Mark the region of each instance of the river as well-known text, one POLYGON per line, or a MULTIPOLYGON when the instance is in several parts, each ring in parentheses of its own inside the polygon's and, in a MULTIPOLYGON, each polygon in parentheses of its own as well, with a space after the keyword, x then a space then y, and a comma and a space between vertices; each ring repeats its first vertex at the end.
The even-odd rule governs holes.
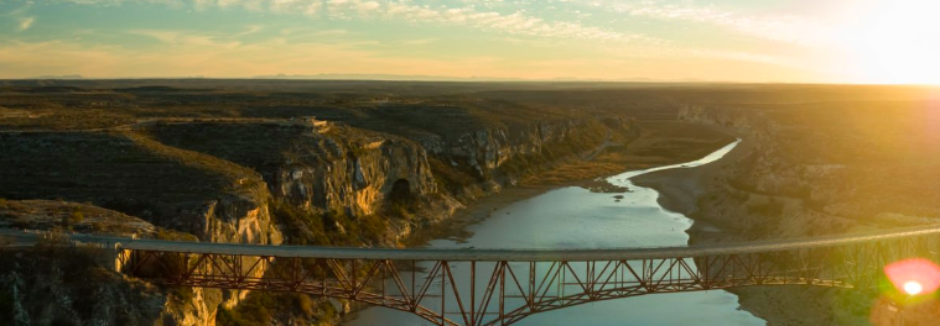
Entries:
MULTIPOLYGON (((739 140, 693 162, 626 172, 607 178, 612 184, 628 187, 631 191, 621 194, 595 193, 580 187, 567 187, 553 190, 532 198, 520 201, 494 211, 490 218, 470 227, 473 235, 464 242, 442 239, 430 241, 429 248, 497 248, 520 249, 619 248, 687 245, 689 238, 685 230, 692 226, 692 220, 683 215, 665 210, 656 202, 659 195, 655 190, 634 185, 629 179, 642 174, 669 169, 690 168, 716 161, 736 147, 739 140), (616 200, 613 195, 623 195, 622 199, 616 200)), ((734 326, 766 325, 765 321, 739 309, 736 295, 723 291, 714 291, 650 295, 599 302, 537 314, 521 320, 515 325, 642 325, 646 326, 665 325, 734 326)), ((354 326, 431 325, 414 315, 385 308, 371 307, 359 312, 347 325, 354 326)))

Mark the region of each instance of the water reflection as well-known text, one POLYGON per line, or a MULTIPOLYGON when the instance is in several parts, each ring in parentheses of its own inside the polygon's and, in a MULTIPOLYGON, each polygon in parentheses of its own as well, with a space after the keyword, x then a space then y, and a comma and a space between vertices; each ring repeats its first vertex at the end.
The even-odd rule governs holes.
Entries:
MULTIPOLYGON (((628 187, 632 191, 620 194, 624 197, 616 201, 610 193, 594 193, 579 187, 569 187, 555 190, 495 211, 491 218, 470 228, 474 235, 464 244, 445 239, 432 241, 429 246, 436 248, 544 248, 548 249, 613 248, 663 246, 684 246, 689 236, 684 232, 693 222, 683 215, 667 211, 657 204, 658 193, 652 189, 636 186, 629 179, 641 174, 673 168, 689 168, 709 163, 721 158, 739 143, 735 142, 697 161, 645 170, 625 172, 607 179, 614 184, 628 187)), ((519 321, 516 325, 676 325, 686 324, 723 326, 734 325, 765 325, 764 321, 746 312, 739 310, 736 296, 724 291, 703 292, 651 295, 591 303, 533 315, 519 321)), ((349 325, 430 325, 417 316, 384 308, 369 308, 360 313, 349 325)), ((491 263, 477 263, 477 293, 482 293, 495 266, 491 263)), ((469 279, 469 263, 451 265, 455 279, 469 279)), ((534 266, 538 276, 552 271, 550 264, 541 263, 534 266)), ((556 295, 578 290, 568 285, 549 290, 556 295)), ((505 304, 510 307, 524 306, 523 298, 509 298, 505 304)), ((576 275, 587 268, 584 264, 573 264, 568 272, 576 275)), ((512 264, 513 269, 527 274, 530 267, 527 263, 512 264)), ((450 287, 449 282, 436 281, 431 292, 439 293, 442 285, 450 287)), ((521 292, 528 292, 528 284, 520 284, 521 292)), ((455 307, 455 302, 448 300, 448 307, 455 307)), ((417 275, 419 282, 423 273, 417 275)), ((450 319, 460 315, 449 315, 450 319)))

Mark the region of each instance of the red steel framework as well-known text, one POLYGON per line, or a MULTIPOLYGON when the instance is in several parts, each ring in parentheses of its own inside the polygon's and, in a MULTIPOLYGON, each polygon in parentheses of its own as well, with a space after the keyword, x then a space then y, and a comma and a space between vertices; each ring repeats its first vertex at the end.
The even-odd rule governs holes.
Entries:
POLYGON ((508 259, 443 259, 303 257, 181 252, 168 250, 122 248, 118 250, 119 269, 124 273, 163 285, 263 291, 287 291, 347 300, 413 313, 436 325, 509 325, 529 315, 592 302, 652 294, 715 290, 754 285, 808 285, 853 288, 865 291, 873 291, 884 278, 882 269, 886 264, 906 258, 918 257, 937 261, 940 256, 940 236, 934 233, 863 241, 824 242, 810 246, 770 247, 764 251, 706 250, 673 257, 569 260, 552 260, 553 252, 544 252, 536 258, 508 259))

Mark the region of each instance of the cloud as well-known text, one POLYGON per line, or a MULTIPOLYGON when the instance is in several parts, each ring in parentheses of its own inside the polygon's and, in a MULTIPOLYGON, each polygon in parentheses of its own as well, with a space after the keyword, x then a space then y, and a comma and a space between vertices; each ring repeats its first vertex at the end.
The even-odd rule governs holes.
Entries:
POLYGON ((182 33, 177 31, 157 30, 132 30, 127 33, 138 35, 147 36, 158 40, 164 43, 173 43, 179 38, 182 33))
POLYGON ((35 22, 36 21, 36 17, 28 17, 24 18, 20 18, 18 23, 17 30, 21 32, 26 30, 30 28, 35 22))
MULTIPOLYGON (((31 2, 26 2, 26 3, 10 11, 6 12, 0 12, 0 16, 10 16, 15 17, 25 13, 29 10, 33 3, 31 2)), ((4 3, 0 2, 0 6, 4 3)))
POLYGON ((786 58, 778 56, 737 51, 727 51, 703 49, 693 49, 687 52, 698 57, 721 59, 737 61, 757 63, 785 66, 798 67, 799 65, 786 58))
MULTIPOLYGON (((730 80, 763 80, 767 71, 783 71, 781 66, 762 64, 775 58, 746 53, 683 49, 673 45, 636 47, 623 44, 607 53, 590 53, 577 57, 551 51, 523 60, 501 57, 498 53, 453 55, 417 54, 412 51, 398 51, 403 47, 383 47, 347 39, 339 42, 312 37, 297 39, 290 34, 291 42, 284 42, 282 38, 261 38, 253 41, 233 42, 229 33, 188 30, 134 30, 126 33, 148 37, 164 45, 157 47, 123 46, 103 43, 85 43, 74 39, 43 41, 0 40, 0 66, 11 67, 0 72, 0 78, 25 78, 41 75, 58 75, 64 72, 78 73, 91 78, 203 76, 223 78, 279 74, 307 75, 324 74, 372 74, 427 75, 458 77, 483 76, 498 78, 550 79, 559 76, 576 76, 581 79, 616 79, 633 76, 647 76, 670 80, 689 78, 707 79, 722 76, 730 80), (663 62, 681 62, 680 67, 663 69, 663 62), (715 64, 714 59, 729 60, 727 64, 715 64), (740 68, 735 62, 746 62, 740 68), (762 65, 747 65, 748 61, 762 65)), ((432 40, 414 40, 419 43, 432 40)))
POLYGON ((624 33, 567 21, 550 21, 528 15, 521 10, 508 14, 495 11, 480 11, 471 6, 455 8, 421 6, 403 2, 387 2, 385 9, 385 17, 389 19, 397 19, 413 23, 432 23, 457 26, 463 26, 495 33, 540 37, 623 42, 630 42, 641 41, 650 43, 665 42, 651 37, 635 33, 624 33))
MULTIPOLYGON (((102 62, 84 63, 92 67, 80 72, 89 76, 120 76, 127 71, 139 76, 201 75, 219 77, 236 77, 273 74, 362 73, 423 74, 459 76, 473 74, 501 77, 551 78, 558 72, 544 68, 560 57, 579 60, 569 61, 570 70, 563 74, 612 78, 618 71, 651 71, 647 75, 661 74, 673 68, 662 66, 663 62, 679 63, 688 60, 714 65, 716 59, 757 69, 781 69, 793 66, 795 61, 780 53, 767 54, 729 49, 708 49, 689 44, 656 38, 635 32, 590 25, 598 22, 565 21, 561 16, 542 15, 536 10, 525 10, 533 3, 489 1, 486 6, 475 0, 421 2, 411 0, 164 0, 169 7, 203 11, 216 9, 262 11, 267 15, 306 16, 313 20, 349 20, 391 22, 423 28, 447 26, 486 32, 492 45, 491 56, 499 56, 505 48, 537 54, 525 62, 544 62, 545 66, 529 66, 511 57, 485 60, 425 51, 420 45, 436 42, 449 36, 438 34, 422 35, 383 45, 366 33, 335 28, 346 24, 318 24, 281 26, 276 24, 239 26, 225 31, 162 30, 132 29, 128 33, 150 38, 161 45, 144 51, 128 47, 101 47, 79 42, 47 44, 42 49, 50 53, 60 48, 73 59, 100 56, 102 62), (256 33, 276 34, 270 37, 240 37, 256 33), (573 55, 573 46, 588 44, 573 55)), ((618 7, 613 0, 583 0, 588 1, 610 1, 611 6, 598 9, 580 8, 587 12, 610 11, 630 16, 718 25, 765 38, 797 42, 803 39, 788 26, 796 23, 779 18, 766 21, 708 7, 662 5, 654 1, 626 3, 618 7)), ((41 62, 25 56, 15 56, 21 64, 10 66, 50 70, 28 75, 55 74, 57 70, 49 68, 61 62, 41 62)), ((161 0, 59 0, 86 4, 127 5, 134 3, 157 3, 161 0)), ((679 78, 686 70, 676 68, 674 74, 679 78)), ((14 49, 26 53, 23 46, 14 49)), ((6 56, 16 55, 8 50, 6 56)))
POLYGON ((316 36, 322 36, 341 35, 345 35, 350 33, 346 30, 342 29, 330 29, 328 30, 323 30, 314 32, 315 37, 316 36))
POLYGON ((827 34, 835 28, 824 22, 806 17, 795 15, 744 15, 733 11, 721 9, 713 6, 700 6, 690 5, 685 2, 681 4, 670 4, 656 1, 629 2, 605 0, 592 0, 588 1, 574 0, 579 3, 600 10, 633 16, 669 21, 681 21, 714 25, 732 30, 738 33, 764 39, 802 45, 813 45, 823 43, 831 36, 827 34))
POLYGON ((418 57, 408 54, 396 54, 361 48, 354 45, 310 42, 302 43, 282 43, 273 38, 253 43, 237 44, 216 39, 207 35, 195 35, 190 32, 174 32, 134 31, 141 35, 150 35, 171 43, 172 47, 153 49, 82 43, 72 40, 34 42, 18 41, 0 42, 0 66, 12 67, 0 72, 0 78, 23 78, 39 75, 55 75, 65 71, 75 71, 87 77, 163 77, 184 76, 241 77, 282 73, 308 75, 319 74, 362 74, 377 73, 411 75, 417 74, 459 76, 478 74, 508 75, 503 68, 494 64, 493 59, 470 56, 454 58, 436 58, 418 57))
POLYGON ((572 10, 572 17, 581 17, 576 21, 551 21, 529 15, 526 10, 533 5, 527 1, 511 2, 496 0, 461 0, 454 6, 440 5, 438 1, 430 2, 438 5, 423 5, 411 0, 57 0, 88 5, 111 5, 129 3, 162 3, 175 7, 187 4, 199 10, 238 7, 253 11, 266 11, 278 14, 295 14, 341 20, 374 19, 408 22, 418 24, 439 24, 461 26, 503 34, 606 41, 663 43, 667 41, 638 33, 621 32, 582 24, 579 20, 592 15, 589 11, 609 12, 638 17, 669 21, 682 21, 714 25, 757 38, 802 45, 824 44, 829 41, 835 28, 824 21, 796 15, 747 15, 713 6, 696 5, 692 2, 684 1, 675 4, 657 0, 635 1, 607 0, 560 0, 559 3, 571 3, 588 8, 583 10, 572 10))
MULTIPOLYGON (((117 5, 121 4, 125 2, 129 2, 134 1, 116 0, 56 0, 62 2, 67 2, 84 5, 117 5)), ((179 2, 176 0, 139 0, 139 2, 162 3, 170 3, 174 4, 179 2)), ((191 0, 195 2, 199 2, 201 0, 191 0)))
POLYGON ((425 38, 423 39, 419 39, 407 40, 399 42, 399 44, 408 45, 424 45, 431 44, 438 41, 440 39, 438 38, 425 38))
POLYGON ((265 26, 259 25, 248 25, 244 31, 237 33, 232 35, 233 38, 236 38, 245 36, 257 33, 263 30, 265 26))
MULTIPOLYGON (((416 24, 434 24, 466 27, 495 33, 539 37, 589 40, 596 40, 608 42, 634 42, 639 41, 655 43, 664 41, 636 33, 623 33, 570 21, 551 21, 528 15, 521 7, 510 13, 487 10, 479 10, 475 3, 457 7, 420 5, 412 1, 382 0, 166 0, 162 2, 170 5, 188 1, 197 11, 213 7, 222 8, 240 7, 252 11, 263 10, 278 14, 297 14, 341 20, 374 20, 399 21, 416 24)), ((157 0, 59 0, 82 4, 117 4, 135 2, 161 2, 157 0)), ((495 1, 478 7, 489 8, 500 1, 495 1)))

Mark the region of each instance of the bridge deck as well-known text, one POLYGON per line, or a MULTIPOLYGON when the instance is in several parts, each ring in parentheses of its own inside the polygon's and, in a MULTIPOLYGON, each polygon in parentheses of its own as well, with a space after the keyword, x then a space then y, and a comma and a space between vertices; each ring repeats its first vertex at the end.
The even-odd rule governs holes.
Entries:
MULTIPOLYGON (((845 245, 936 234, 940 234, 940 224, 885 231, 821 237, 737 243, 702 245, 686 247, 634 248, 610 249, 578 249, 574 250, 542 249, 515 250, 503 249, 408 249, 290 246, 278 246, 226 243, 181 242, 96 236, 79 234, 72 235, 71 240, 109 245, 117 244, 123 249, 190 253, 282 257, 384 260, 382 259, 403 260, 480 261, 517 261, 521 262, 576 261, 684 258, 718 255, 743 254, 845 245)), ((8 229, 0 231, 0 235, 11 236, 19 240, 38 239, 43 233, 27 233, 8 229)))

